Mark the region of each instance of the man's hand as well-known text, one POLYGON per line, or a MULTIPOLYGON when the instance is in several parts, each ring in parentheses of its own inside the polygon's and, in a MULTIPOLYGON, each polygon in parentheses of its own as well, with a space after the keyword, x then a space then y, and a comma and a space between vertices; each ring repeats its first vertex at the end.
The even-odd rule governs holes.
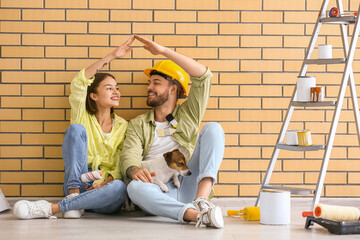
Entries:
POLYGON ((108 183, 114 180, 115 179, 111 176, 110 176, 104 180, 101 184, 97 183, 92 183, 94 184, 90 187, 86 187, 86 190, 89 191, 94 189, 103 187, 104 186, 108 183))
POLYGON ((167 48, 161 45, 156 43, 156 42, 149 40, 141 36, 137 35, 135 35, 135 38, 144 44, 144 49, 148 50, 150 52, 154 55, 163 54, 166 50, 167 48))
POLYGON ((151 173, 145 168, 141 168, 134 166, 133 166, 129 168, 127 172, 128 172, 128 176, 132 179, 137 181, 141 180, 142 182, 151 183, 153 182, 152 178, 154 175, 155 177, 157 173, 155 172, 151 172, 151 173))

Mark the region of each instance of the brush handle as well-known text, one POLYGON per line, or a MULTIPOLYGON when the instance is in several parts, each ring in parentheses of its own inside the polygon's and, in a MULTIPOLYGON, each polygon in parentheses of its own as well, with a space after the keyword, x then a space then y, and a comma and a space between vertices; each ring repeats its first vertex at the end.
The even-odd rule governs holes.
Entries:
POLYGON ((227 211, 227 215, 230 216, 238 215, 243 216, 241 214, 243 213, 243 209, 239 210, 229 210, 227 211))

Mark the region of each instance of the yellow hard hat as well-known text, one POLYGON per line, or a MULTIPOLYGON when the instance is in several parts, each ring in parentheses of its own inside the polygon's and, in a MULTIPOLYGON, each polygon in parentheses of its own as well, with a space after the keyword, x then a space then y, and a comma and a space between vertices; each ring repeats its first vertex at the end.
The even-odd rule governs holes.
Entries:
POLYGON ((187 73, 178 65, 172 61, 170 60, 164 60, 157 63, 150 69, 145 69, 144 72, 149 78, 154 70, 170 77, 172 78, 170 79, 177 81, 181 86, 181 90, 179 96, 179 98, 186 98, 187 94, 188 81, 189 79, 187 73))

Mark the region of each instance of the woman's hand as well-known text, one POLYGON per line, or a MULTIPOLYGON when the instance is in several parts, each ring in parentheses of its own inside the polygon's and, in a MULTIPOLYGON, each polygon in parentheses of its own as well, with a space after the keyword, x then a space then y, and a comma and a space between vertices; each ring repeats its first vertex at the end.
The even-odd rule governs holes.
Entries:
POLYGON ((121 45, 116 48, 112 53, 112 55, 116 58, 120 58, 124 56, 132 50, 131 45, 132 43, 135 39, 135 35, 132 35, 128 40, 121 45))
POLYGON ((156 43, 153 41, 147 39, 141 36, 137 35, 135 35, 135 38, 144 44, 144 49, 148 50, 150 52, 154 55, 163 54, 166 50, 167 48, 161 45, 156 43))

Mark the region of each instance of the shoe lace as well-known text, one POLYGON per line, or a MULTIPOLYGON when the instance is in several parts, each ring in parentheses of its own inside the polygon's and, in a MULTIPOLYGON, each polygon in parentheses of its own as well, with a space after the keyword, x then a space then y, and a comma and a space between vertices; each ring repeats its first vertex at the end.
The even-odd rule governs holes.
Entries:
POLYGON ((198 206, 200 209, 200 211, 204 209, 213 208, 216 206, 210 202, 204 197, 200 197, 196 199, 191 203, 195 206, 198 206))
POLYGON ((35 203, 35 206, 30 205, 29 207, 30 209, 30 214, 33 215, 41 215, 46 217, 47 218, 52 219, 56 219, 57 217, 50 214, 45 210, 44 206, 40 206, 35 203))
POLYGON ((209 222, 207 214, 208 210, 209 209, 204 209, 198 214, 197 218, 197 222, 195 226, 196 227, 202 227, 207 226, 209 222))

